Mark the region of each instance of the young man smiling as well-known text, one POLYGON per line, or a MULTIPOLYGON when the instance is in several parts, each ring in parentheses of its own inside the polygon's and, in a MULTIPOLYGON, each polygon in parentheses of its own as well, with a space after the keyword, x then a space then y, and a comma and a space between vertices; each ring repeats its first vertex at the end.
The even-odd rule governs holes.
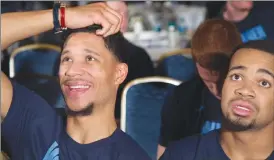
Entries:
MULTIPOLYGON (((51 107, 41 98, 26 88, 16 83, 11 81, 3 74, 1 77, 1 116, 4 120, 2 124, 2 138, 7 144, 8 152, 12 159, 35 159, 56 160, 60 159, 73 160, 85 160, 89 159, 106 160, 146 160, 150 159, 148 156, 134 140, 117 128, 114 116, 114 111, 117 89, 126 77, 128 70, 126 62, 126 53, 119 51, 122 36, 120 32, 121 21, 122 17, 104 3, 96 3, 84 6, 66 9, 66 24, 68 28, 60 59, 59 74, 60 83, 66 103, 67 116, 66 120, 57 114, 55 110, 51 107), (94 24, 102 25, 102 29, 93 28, 94 24)), ((53 28, 52 10, 41 11, 21 13, 12 13, 1 15, 1 45, 3 49, 14 42, 43 32, 53 28)))

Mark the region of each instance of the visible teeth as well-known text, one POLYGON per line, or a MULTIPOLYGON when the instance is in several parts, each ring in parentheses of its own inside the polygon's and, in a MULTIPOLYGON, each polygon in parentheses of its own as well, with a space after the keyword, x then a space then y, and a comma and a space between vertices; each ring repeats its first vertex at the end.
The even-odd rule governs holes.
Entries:
POLYGON ((89 88, 89 86, 79 85, 75 86, 71 86, 69 87, 73 89, 84 88, 89 88))
POLYGON ((249 111, 249 109, 239 106, 236 106, 236 107, 244 110, 249 111))

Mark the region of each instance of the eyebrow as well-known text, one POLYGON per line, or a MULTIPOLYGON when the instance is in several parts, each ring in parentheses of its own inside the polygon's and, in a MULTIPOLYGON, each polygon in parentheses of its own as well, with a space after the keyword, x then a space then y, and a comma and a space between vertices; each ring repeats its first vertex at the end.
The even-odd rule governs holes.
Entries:
POLYGON ((84 51, 88 53, 92 53, 98 56, 100 56, 100 54, 92 50, 88 49, 84 49, 84 51))
POLYGON ((235 70, 244 70, 248 69, 244 66, 240 66, 242 65, 238 66, 234 66, 229 69, 229 72, 235 70))
MULTIPOLYGON (((94 54, 98 56, 100 56, 100 54, 96 52, 89 49, 84 49, 85 52, 94 54)), ((60 54, 63 55, 64 55, 70 52, 69 50, 65 50, 60 54)))
MULTIPOLYGON (((274 73, 273 73, 266 69, 261 68, 256 71, 259 73, 264 73, 271 76, 273 79, 274 77, 274 73)), ((234 66, 230 68, 229 71, 229 72, 235 70, 245 70, 248 68, 244 66, 234 66)))
POLYGON ((274 80, 274 73, 270 72, 269 70, 260 68, 257 72, 264 73, 270 75, 274 80))
POLYGON ((70 52, 67 50, 64 51, 63 52, 62 50, 61 55, 64 55, 70 52))

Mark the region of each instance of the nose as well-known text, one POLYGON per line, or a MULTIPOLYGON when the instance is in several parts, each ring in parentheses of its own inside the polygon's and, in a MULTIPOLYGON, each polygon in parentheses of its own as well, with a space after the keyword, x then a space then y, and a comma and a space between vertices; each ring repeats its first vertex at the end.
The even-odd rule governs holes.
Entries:
POLYGON ((243 86, 235 90, 235 94, 244 98, 249 99, 255 98, 256 95, 250 84, 246 83, 244 83, 243 86))
POLYGON ((82 64, 72 63, 68 68, 65 73, 66 76, 74 77, 76 76, 80 76, 84 74, 83 66, 81 65, 82 64))

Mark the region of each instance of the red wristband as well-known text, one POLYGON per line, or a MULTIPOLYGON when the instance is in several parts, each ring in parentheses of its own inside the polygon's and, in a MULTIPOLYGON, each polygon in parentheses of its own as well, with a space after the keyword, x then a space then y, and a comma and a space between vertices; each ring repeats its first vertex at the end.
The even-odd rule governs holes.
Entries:
POLYGON ((65 6, 63 5, 60 6, 61 20, 61 27, 62 31, 63 29, 67 29, 66 25, 65 24, 65 6))

